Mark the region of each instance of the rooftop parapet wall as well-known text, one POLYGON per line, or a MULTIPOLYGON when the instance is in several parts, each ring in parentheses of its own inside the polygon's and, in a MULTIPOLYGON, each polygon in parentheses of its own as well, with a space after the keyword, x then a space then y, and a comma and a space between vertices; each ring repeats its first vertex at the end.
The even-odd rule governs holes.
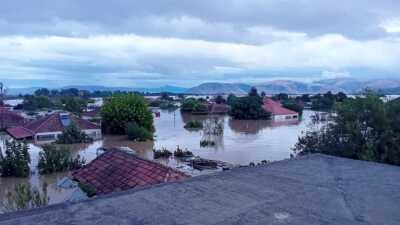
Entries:
POLYGON ((312 155, 297 159, 272 163, 266 166, 239 168, 217 174, 197 177, 180 182, 157 185, 150 188, 124 192, 109 195, 74 204, 61 204, 42 209, 27 211, 0 216, 0 224, 13 225, 21 225, 40 224, 44 225, 75 224, 185 224, 322 224, 352 225, 371 224, 400 224, 400 194, 400 167, 368 162, 351 160, 322 155, 312 155))

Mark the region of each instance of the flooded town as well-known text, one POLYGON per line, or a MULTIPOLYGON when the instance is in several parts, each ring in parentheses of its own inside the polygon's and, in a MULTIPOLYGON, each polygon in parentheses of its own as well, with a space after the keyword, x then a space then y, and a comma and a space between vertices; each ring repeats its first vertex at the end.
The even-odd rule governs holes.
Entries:
POLYGON ((114 1, 80 0, 2 0, 0 6, 0 225, 312 225, 400 225, 400 1, 388 0, 371 1, 263 0, 186 1, 178 0, 120 0, 114 1))
MULTIPOLYGON (((275 161, 289 158, 294 154, 292 149, 300 136, 312 122, 312 116, 318 112, 305 109, 301 117, 285 121, 266 120, 262 121, 252 120, 235 120, 226 114, 200 115, 184 112, 177 108, 169 109, 161 109, 153 106, 152 111, 155 126, 154 140, 137 142, 129 140, 124 135, 104 135, 96 137, 94 141, 90 143, 75 144, 67 145, 74 156, 80 155, 88 164, 108 149, 117 148, 132 151, 139 156, 176 169, 190 176, 195 176, 222 171, 223 167, 230 167, 247 166, 251 163, 260 163, 264 161, 275 161), (188 150, 196 157, 221 162, 223 166, 203 169, 193 168, 188 161, 178 157, 154 158, 154 150, 167 149, 173 152, 178 148, 188 150), (184 125, 191 121, 199 121, 205 124, 217 122, 221 124, 222 132, 218 134, 209 135, 205 129, 186 129, 184 125), (215 143, 211 146, 201 146, 200 141, 211 139, 215 143)), ((62 172, 40 175, 37 169, 39 154, 43 149, 43 145, 47 144, 48 140, 28 140, 31 159, 31 171, 29 177, 23 178, 1 177, 0 182, 3 187, 0 192, 0 198, 4 202, 8 193, 19 183, 28 183, 41 189, 45 184, 50 204, 58 203, 71 200, 74 193, 73 189, 63 188, 61 183, 69 176, 69 172, 62 172)), ((4 131, 1 135, 2 149, 6 149, 5 144, 6 140, 13 140, 13 136, 4 131)), ((6 105, 16 105, 21 104, 22 100, 5 100, 6 105)), ((93 105, 100 107, 102 103, 102 99, 97 98, 93 105)), ((46 114, 52 115, 58 112, 46 112, 46 114)))

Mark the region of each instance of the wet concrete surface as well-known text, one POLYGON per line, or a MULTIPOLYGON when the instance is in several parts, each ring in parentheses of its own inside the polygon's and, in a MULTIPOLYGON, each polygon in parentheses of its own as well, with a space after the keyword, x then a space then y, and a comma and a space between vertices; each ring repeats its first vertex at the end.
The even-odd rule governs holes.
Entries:
POLYGON ((357 225, 374 224, 396 225, 400 224, 400 167, 362 161, 339 158, 317 154, 298 159, 281 161, 264 166, 238 168, 215 174, 196 177, 182 182, 159 185, 139 190, 113 194, 108 196, 73 204, 60 204, 41 209, 3 215, 0 216, 0 225, 21 225, 40 224, 45 225, 74 224, 78 225, 95 224, 113 225, 126 224, 216 224, 270 224, 357 225))

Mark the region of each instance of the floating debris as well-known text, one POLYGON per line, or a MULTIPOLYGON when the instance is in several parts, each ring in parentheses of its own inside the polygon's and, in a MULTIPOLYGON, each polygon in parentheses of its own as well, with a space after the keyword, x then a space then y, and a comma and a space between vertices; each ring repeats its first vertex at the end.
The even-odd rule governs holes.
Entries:
POLYGON ((161 158, 167 158, 171 157, 173 153, 165 148, 163 148, 160 150, 153 149, 154 158, 156 159, 161 158))
POLYGON ((189 158, 194 156, 192 152, 187 150, 188 149, 183 150, 178 147, 180 146, 177 146, 177 148, 174 152, 174 157, 181 158, 189 158))

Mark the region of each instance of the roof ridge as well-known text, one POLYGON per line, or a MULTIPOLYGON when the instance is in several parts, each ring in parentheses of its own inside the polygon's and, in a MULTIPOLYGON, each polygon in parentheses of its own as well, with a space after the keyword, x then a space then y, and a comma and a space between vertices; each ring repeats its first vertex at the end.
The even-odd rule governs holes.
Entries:
POLYGON ((174 171, 172 172, 177 172, 186 176, 189 176, 183 172, 171 167, 165 165, 156 161, 148 159, 145 158, 133 153, 130 153, 126 151, 116 148, 112 148, 106 151, 106 152, 101 155, 103 155, 108 152, 112 152, 112 151, 125 153, 125 154, 130 156, 131 157, 144 161, 152 163, 169 170, 171 170, 167 172, 174 171))
POLYGON ((53 113, 49 115, 48 116, 35 130, 34 132, 35 132, 41 128, 46 122, 50 120, 50 118, 53 118, 51 117, 58 115, 56 114, 60 114, 56 112, 57 113, 53 113))

